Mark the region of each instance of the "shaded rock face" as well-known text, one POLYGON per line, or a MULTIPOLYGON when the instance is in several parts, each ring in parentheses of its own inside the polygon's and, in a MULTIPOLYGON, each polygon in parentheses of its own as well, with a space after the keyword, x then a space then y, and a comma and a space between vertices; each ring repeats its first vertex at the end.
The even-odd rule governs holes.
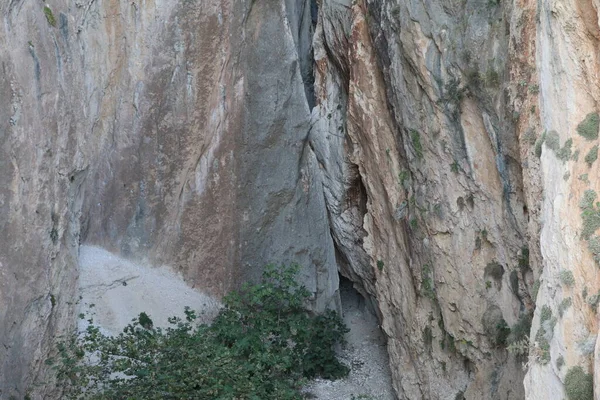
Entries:
POLYGON ((597 139, 597 4, 591 1, 549 2, 454 0, 395 0, 161 1, 65 0, 45 10, 41 3, 12 0, 1 5, 0 56, 0 224, 5 234, 0 239, 0 398, 36 393, 56 397, 45 362, 56 336, 74 327, 79 244, 100 246, 131 260, 173 267, 192 285, 216 297, 257 276, 266 262, 297 262, 303 266, 302 279, 314 295, 314 309, 339 308, 338 271, 352 282, 377 314, 386 337, 394 389, 400 399, 562 399, 565 375, 574 365, 595 372, 598 289, 596 267, 600 246, 596 198, 598 172, 593 155, 597 139), (527 369, 506 348, 506 329, 534 312, 527 369))

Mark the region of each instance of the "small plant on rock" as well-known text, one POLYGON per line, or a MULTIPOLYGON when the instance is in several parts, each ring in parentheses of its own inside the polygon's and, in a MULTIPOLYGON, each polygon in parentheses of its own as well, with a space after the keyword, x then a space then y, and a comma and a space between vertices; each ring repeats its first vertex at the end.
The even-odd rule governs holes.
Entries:
POLYGON ((584 159, 590 168, 591 167, 598 157, 598 145, 594 145, 586 155, 584 159))

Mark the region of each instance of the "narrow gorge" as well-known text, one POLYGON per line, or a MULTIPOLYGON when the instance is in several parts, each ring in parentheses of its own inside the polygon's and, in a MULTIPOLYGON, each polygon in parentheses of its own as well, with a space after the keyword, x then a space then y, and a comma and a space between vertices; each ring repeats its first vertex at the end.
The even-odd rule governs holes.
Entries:
MULTIPOLYGON (((59 337, 76 328, 80 288, 87 282, 82 260, 94 251, 153 267, 166 267, 197 292, 187 298, 211 302, 246 282, 256 281, 267 263, 298 263, 314 311, 341 310, 340 281, 353 287, 376 316, 385 340, 393 391, 398 399, 467 400, 590 400, 600 398, 600 347, 597 312, 600 301, 600 215, 598 154, 600 118, 600 0, 54 0, 48 4, 33 0, 5 0, 0 5, 0 228, 0 399, 59 399, 51 368, 46 363, 59 337)), ((127 280, 107 275, 106 285, 127 280)))

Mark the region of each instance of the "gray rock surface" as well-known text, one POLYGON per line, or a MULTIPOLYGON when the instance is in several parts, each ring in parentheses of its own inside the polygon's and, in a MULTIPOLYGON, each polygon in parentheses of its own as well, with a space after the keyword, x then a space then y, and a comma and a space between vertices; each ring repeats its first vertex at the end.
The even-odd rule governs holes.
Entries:
POLYGON ((581 237, 585 217, 579 202, 586 190, 598 190, 598 165, 583 159, 598 143, 577 134, 579 124, 598 109, 598 1, 377 0, 169 1, 64 0, 50 4, 11 0, 0 3, 0 227, 0 396, 59 398, 45 362, 57 337, 75 327, 79 246, 96 245, 133 262, 171 267, 191 286, 217 298, 246 280, 256 279, 267 262, 297 262, 303 266, 302 280, 314 294, 314 309, 339 308, 338 271, 352 281, 375 313, 386 337, 393 387, 399 399, 533 399, 560 398, 566 372, 577 364, 598 376, 594 354, 575 344, 597 337, 597 236, 581 237), (498 326, 510 326, 535 309, 526 372, 498 334, 498 326), (564 285, 564 271, 573 273, 573 284, 564 285), (574 306, 558 311, 569 298, 574 306), (542 143, 544 130, 552 139, 542 143))

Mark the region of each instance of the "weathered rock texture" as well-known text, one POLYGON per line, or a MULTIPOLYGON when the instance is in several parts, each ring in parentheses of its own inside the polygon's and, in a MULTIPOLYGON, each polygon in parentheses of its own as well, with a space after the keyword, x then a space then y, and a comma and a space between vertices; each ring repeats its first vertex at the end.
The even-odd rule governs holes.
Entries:
POLYGON ((257 275, 265 262, 297 262, 304 266, 302 279, 314 293, 314 308, 339 308, 338 271, 351 280, 376 311, 387 339, 394 389, 400 399, 562 399, 565 373, 578 364, 596 377, 597 310, 600 297, 596 260, 600 260, 600 213, 593 190, 600 191, 594 153, 598 140, 598 5, 597 1, 365 0, 247 0, 165 1, 63 0, 48 4, 11 0, 0 5, 3 28, 0 32, 0 201, 3 235, 0 239, 0 396, 55 395, 44 362, 57 335, 73 327, 79 244, 100 246, 130 259, 175 268, 192 285, 216 296, 257 275), (527 363, 506 350, 508 329, 529 318, 534 311, 527 363))

